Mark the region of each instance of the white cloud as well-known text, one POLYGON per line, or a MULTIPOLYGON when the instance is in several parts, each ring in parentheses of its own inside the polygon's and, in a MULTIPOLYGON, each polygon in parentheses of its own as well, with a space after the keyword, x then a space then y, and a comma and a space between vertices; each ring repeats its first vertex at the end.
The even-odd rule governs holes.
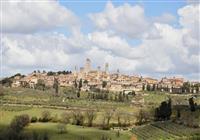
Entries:
POLYGON ((79 32, 68 37, 64 34, 58 33, 16 34, 8 34, 3 37, 3 67, 4 71, 10 74, 14 72, 13 68, 22 72, 26 70, 30 73, 30 70, 39 69, 54 70, 69 69, 73 70, 74 66, 83 66, 84 61, 88 56, 92 61, 95 69, 98 65, 103 66, 105 62, 109 62, 111 71, 115 71, 119 68, 121 72, 143 74, 151 76, 166 75, 181 75, 195 79, 200 79, 199 75, 200 57, 198 28, 199 30, 199 21, 195 14, 199 11, 197 5, 188 5, 178 10, 179 17, 179 22, 182 27, 180 28, 176 28, 166 23, 171 17, 163 16, 165 20, 160 20, 163 18, 153 22, 146 19, 143 8, 139 6, 133 6, 126 4, 115 8, 112 3, 108 3, 104 11, 99 13, 90 15, 99 29, 92 32, 86 35, 79 32), (131 45, 130 40, 136 37, 141 39, 141 44, 134 46, 131 45))
POLYGON ((14 33, 29 33, 46 30, 51 30, 56 28, 67 27, 73 31, 74 32, 80 29, 80 24, 78 19, 74 14, 74 13, 65 7, 61 6, 57 1, 52 1, 48 0, 50 1, 39 2, 33 1, 15 1, 17 2, 6 1, 2 2, 1 10, 2 12, 2 21, 1 21, 3 32, 14 33))
POLYGON ((115 35, 107 33, 108 32, 92 32, 94 33, 90 34, 89 35, 90 40, 93 45, 98 47, 99 48, 109 52, 114 55, 131 59, 139 59, 143 57, 141 52, 139 50, 132 47, 131 47, 125 39, 115 35))
POLYGON ((172 15, 168 13, 166 13, 162 14, 162 15, 157 17, 153 17, 153 21, 155 22, 164 23, 171 23, 175 22, 176 19, 175 16, 172 15))
POLYGON ((89 16, 98 28, 106 30, 113 30, 118 32, 121 34, 125 34, 129 36, 130 37, 141 37, 141 34, 146 31, 149 27, 149 23, 148 23, 144 14, 144 9, 140 6, 138 5, 132 6, 129 4, 125 4, 121 6, 117 7, 113 7, 115 6, 110 2, 108 2, 104 11, 99 13, 94 14, 90 14, 89 16))

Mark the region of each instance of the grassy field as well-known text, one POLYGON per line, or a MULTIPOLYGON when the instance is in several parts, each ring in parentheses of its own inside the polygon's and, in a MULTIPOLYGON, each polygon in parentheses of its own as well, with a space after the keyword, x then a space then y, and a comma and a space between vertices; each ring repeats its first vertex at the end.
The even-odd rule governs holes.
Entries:
MULTIPOLYGON (((182 137, 190 137, 191 135, 195 135, 197 131, 187 127, 168 122, 165 124, 160 123, 150 124, 138 127, 134 127, 135 117, 139 109, 144 108, 149 109, 153 107, 157 107, 162 101, 166 100, 171 96, 173 103, 180 102, 187 104, 187 99, 192 95, 178 95, 158 92, 140 93, 144 99, 144 103, 142 107, 140 106, 134 105, 130 102, 122 102, 99 100, 87 100, 87 93, 81 93, 81 98, 68 99, 65 95, 61 92, 59 97, 54 97, 54 90, 47 90, 45 91, 29 89, 21 88, 6 88, 3 96, 0 97, 0 131, 6 128, 14 117, 14 116, 22 114, 27 114, 31 117, 36 116, 39 118, 44 110, 50 111, 52 117, 58 116, 58 119, 63 112, 69 112, 73 110, 77 110, 84 111, 90 109, 95 109, 97 112, 97 116, 94 122, 95 126, 101 125, 103 118, 103 114, 107 111, 114 110, 117 112, 128 114, 131 123, 133 128, 132 131, 126 130, 121 130, 119 138, 117 135, 118 130, 114 130, 112 129, 107 131, 99 129, 98 127, 86 127, 73 125, 69 124, 66 126, 67 132, 63 134, 59 134, 57 127, 58 123, 54 123, 50 122, 46 123, 33 123, 26 127, 24 133, 30 133, 34 131, 38 132, 43 133, 47 132, 50 136, 50 140, 101 140, 101 137, 104 136, 112 139, 113 140, 131 140, 132 135, 136 135, 137 138, 143 140, 177 139, 182 137), (187 132, 183 134, 182 131, 187 132), (177 129, 176 133, 173 132, 177 129)), ((117 124, 117 116, 114 114, 110 122, 112 124, 117 124)), ((200 101, 199 96, 195 100, 198 104, 200 101)), ((128 118, 122 118, 122 121, 126 121, 128 118)), ((200 132, 199 128, 198 131, 200 132)))
POLYGON ((184 139, 199 140, 200 138, 200 128, 191 128, 181 125, 176 124, 171 122, 158 122, 150 124, 144 126, 136 127, 132 129, 132 132, 137 136, 138 140, 175 140, 186 140, 184 139))
POLYGON ((117 131, 110 130, 110 131, 101 130, 96 128, 91 128, 79 126, 69 125, 67 125, 66 129, 66 133, 62 134, 59 133, 57 129, 57 124, 55 123, 34 123, 36 124, 32 124, 26 129, 27 133, 29 131, 34 131, 42 133, 46 132, 49 134, 50 138, 50 140, 82 140, 80 139, 89 140, 101 140, 101 137, 104 136, 112 139, 113 140, 130 140, 131 136, 131 133, 129 132, 120 132, 119 138, 117 135, 117 131))

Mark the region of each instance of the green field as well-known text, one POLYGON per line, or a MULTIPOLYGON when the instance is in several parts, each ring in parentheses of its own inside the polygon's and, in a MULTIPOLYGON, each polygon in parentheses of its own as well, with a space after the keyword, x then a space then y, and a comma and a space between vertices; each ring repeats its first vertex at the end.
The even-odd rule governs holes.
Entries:
POLYGON ((132 132, 136 135, 139 140, 168 140, 182 140, 187 139, 196 140, 200 139, 200 128, 189 128, 182 125, 180 125, 170 122, 158 122, 147 125, 138 127, 132 129, 132 132))
MULTIPOLYGON (((60 134, 57 127, 59 123, 55 122, 41 123, 42 122, 32 123, 26 127, 23 133, 32 133, 33 131, 41 133, 48 133, 50 140, 101 140, 103 136, 109 138, 113 140, 130 140, 132 136, 142 140, 179 139, 184 138, 195 137, 200 131, 199 129, 194 129, 181 125, 175 124, 171 122, 159 123, 160 122, 148 124, 141 126, 135 126, 136 116, 139 109, 143 108, 147 110, 151 110, 151 108, 159 106, 160 102, 164 101, 169 97, 173 97, 173 102, 181 101, 185 101, 191 96, 187 95, 171 95, 167 93, 157 93, 153 92, 145 93, 139 93, 144 99, 144 104, 141 106, 135 105, 130 102, 121 102, 101 100, 91 100, 87 99, 87 93, 82 92, 80 98, 67 98, 66 94, 63 94, 61 89, 59 97, 54 97, 54 90, 46 90, 44 91, 25 88, 4 88, 4 95, 0 97, 0 131, 5 130, 9 125, 14 116, 22 114, 27 114, 31 117, 35 116, 39 118, 42 112, 46 110, 50 112, 52 117, 59 119, 63 112, 67 112, 71 113, 71 111, 76 110, 83 112, 89 109, 93 109, 97 111, 97 115, 94 121, 94 127, 79 126, 70 124, 66 124, 66 133, 60 134), (119 113, 123 114, 127 117, 122 117, 121 120, 123 122, 129 121, 130 125, 128 127, 119 129, 117 127, 113 127, 117 124, 117 115, 114 113, 110 121, 111 126, 111 130, 103 130, 98 127, 102 122, 104 112, 112 110, 119 113)), ((196 98, 196 102, 199 103, 200 97, 196 98)), ((83 122, 87 125, 87 119, 83 122)), ((137 100, 137 98, 133 97, 132 100, 137 100)), ((71 95, 73 93, 68 93, 72 96, 77 96, 75 95, 71 95)))

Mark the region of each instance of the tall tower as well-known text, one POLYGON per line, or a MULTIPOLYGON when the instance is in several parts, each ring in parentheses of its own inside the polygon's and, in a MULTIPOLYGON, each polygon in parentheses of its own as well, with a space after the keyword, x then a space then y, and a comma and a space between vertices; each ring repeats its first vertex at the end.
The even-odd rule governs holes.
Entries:
POLYGON ((99 66, 97 68, 99 72, 101 69, 101 67, 99 66))
POLYGON ((109 68, 109 64, 107 63, 105 63, 105 70, 106 74, 108 74, 109 68))
POLYGON ((74 71, 74 76, 77 76, 78 72, 77 71, 77 66, 75 66, 74 71))
POLYGON ((101 73, 100 75, 101 71, 101 67, 99 65, 97 68, 97 75, 98 73, 97 77, 100 78, 100 77, 101 73))
POLYGON ((91 62, 89 58, 87 58, 86 61, 84 69, 87 74, 91 69, 91 62))

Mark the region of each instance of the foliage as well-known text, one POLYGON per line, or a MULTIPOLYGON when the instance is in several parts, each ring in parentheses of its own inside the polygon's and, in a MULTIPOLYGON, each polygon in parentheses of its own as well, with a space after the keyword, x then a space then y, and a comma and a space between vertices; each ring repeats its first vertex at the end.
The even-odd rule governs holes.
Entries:
POLYGON ((13 131, 18 132, 20 132, 23 128, 29 124, 30 120, 29 115, 25 114, 22 115, 16 116, 15 116, 13 120, 11 122, 10 127, 13 131))
POLYGON ((104 89, 107 85, 107 82, 105 81, 102 82, 102 86, 104 89))
POLYGON ((73 124, 78 125, 83 125, 85 117, 84 117, 83 113, 79 110, 75 110, 72 112, 73 124))
POLYGON ((189 97, 189 102, 190 110, 193 112, 196 110, 195 107, 196 106, 194 102, 193 97, 191 97, 190 99, 189 97))
POLYGON ((58 96, 59 84, 58 79, 56 78, 54 78, 54 82, 53 87, 55 90, 55 95, 58 96))
POLYGON ((51 117, 51 113, 48 111, 46 110, 41 113, 41 117, 40 121, 45 122, 47 122, 51 120, 52 118, 51 117))
POLYGON ((150 115, 146 110, 140 109, 136 116, 136 125, 141 125, 147 123, 149 121, 150 115))
POLYGON ((68 124, 70 121, 71 116, 70 115, 68 112, 63 112, 61 115, 61 122, 65 124, 68 124))
POLYGON ((12 82, 12 78, 7 78, 9 77, 2 79, 0 82, 3 86, 10 87, 11 87, 13 80, 12 82))
POLYGON ((103 117, 102 129, 107 130, 111 129, 110 128, 110 121, 112 117, 114 114, 114 110, 106 110, 103 117))
POLYGON ((39 89, 44 91, 45 89, 45 81, 41 79, 38 79, 36 86, 36 89, 39 89))
POLYGON ((86 117, 88 121, 88 126, 92 127, 91 126, 93 125, 93 122, 96 117, 96 112, 93 110, 87 110, 86 113, 86 117))
POLYGON ((47 71, 47 76, 51 76, 56 75, 56 72, 49 71, 48 73, 47 71))
POLYGON ((0 96, 4 95, 4 92, 2 84, 0 84, 0 96))
POLYGON ((172 113, 171 100, 170 98, 168 101, 163 101, 159 107, 155 109, 155 120, 169 120, 172 113))
POLYGON ((36 116, 32 116, 34 117, 31 117, 31 123, 34 123, 38 121, 37 117, 36 116))

